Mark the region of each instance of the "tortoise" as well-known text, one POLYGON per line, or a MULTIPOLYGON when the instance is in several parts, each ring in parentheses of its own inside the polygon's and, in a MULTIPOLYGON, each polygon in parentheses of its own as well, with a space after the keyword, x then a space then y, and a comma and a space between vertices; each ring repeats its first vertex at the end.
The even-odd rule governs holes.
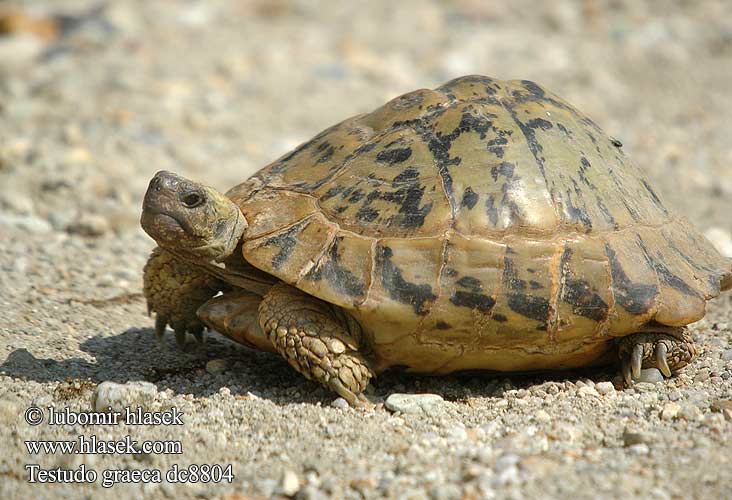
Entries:
POLYGON ((698 351, 686 326, 704 317, 706 301, 732 287, 732 265, 683 217, 672 212, 638 169, 626 158, 621 143, 605 134, 592 120, 542 86, 527 80, 506 81, 475 75, 454 79, 433 90, 421 89, 397 97, 371 113, 359 115, 332 126, 224 193, 163 170, 154 176, 144 198, 141 225, 158 244, 144 269, 144 293, 160 336, 169 324, 182 345, 188 333, 198 337, 208 327, 253 348, 279 353, 301 374, 333 390, 354 406, 368 403, 362 392, 376 374, 396 365, 414 373, 437 374, 477 370, 504 372, 567 369, 619 361, 625 381, 630 384, 642 368, 657 367, 667 378, 692 361, 698 351))

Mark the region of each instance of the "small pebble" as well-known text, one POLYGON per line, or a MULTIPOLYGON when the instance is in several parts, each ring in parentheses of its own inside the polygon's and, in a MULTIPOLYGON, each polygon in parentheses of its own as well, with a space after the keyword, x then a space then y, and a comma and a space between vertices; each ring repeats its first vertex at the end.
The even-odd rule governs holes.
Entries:
POLYGON ((604 381, 606 382, 601 382, 595 385, 595 388, 599 394, 604 395, 610 394, 615 392, 615 387, 612 382, 604 381))
POLYGON ((593 396, 595 397, 599 397, 600 395, 597 390, 593 387, 589 386, 583 386, 578 389, 578 394, 583 397, 589 397, 593 396))
POLYGON ((108 220, 104 217, 98 214, 84 213, 74 222, 68 227, 68 232, 72 234, 77 234, 83 236, 95 237, 102 236, 110 230, 110 226, 108 220))
POLYGON ((638 443, 632 445, 628 447, 628 450, 632 453, 638 455, 647 455, 650 451, 650 449, 648 445, 644 443, 638 443))
POLYGON ((732 400, 728 399, 717 399, 711 403, 710 408, 712 411, 719 412, 723 412, 724 410, 728 410, 732 411, 732 400))
POLYGON ((123 412, 126 408, 130 408, 134 410, 138 405, 147 409, 155 399, 158 394, 157 387, 153 384, 148 382, 140 381, 129 382, 125 384, 121 384, 109 381, 101 382, 96 388, 92 396, 92 406, 95 411, 108 411, 109 406, 114 411, 119 411, 123 412))
POLYGON ((637 382, 656 383, 663 382, 664 378, 663 374, 659 370, 655 368, 651 368, 642 370, 638 379, 633 379, 637 382))
POLYGON ((672 402, 665 404, 661 412, 660 416, 662 420, 671 420, 677 418, 681 410, 681 406, 678 403, 672 402))
POLYGON ((297 474, 291 470, 286 470, 283 474, 280 484, 279 491, 284 495, 290 497, 294 496, 300 488, 300 480, 297 474))
POLYGON ((690 405, 684 405, 681 410, 679 414, 680 417, 688 421, 695 421, 700 419, 703 415, 702 411, 698 407, 688 404, 690 405))
POLYGON ((444 403, 444 399, 440 396, 436 394, 408 394, 397 393, 389 395, 385 402, 386 408, 393 412, 397 412, 415 414, 433 415, 437 414, 439 408, 444 403))
POLYGON ((551 416, 546 411, 540 409, 540 410, 536 411, 534 415, 534 419, 535 418, 537 422, 544 423, 551 421, 551 416))
POLYGON ((340 397, 332 401, 331 404, 334 408, 339 408, 337 409, 345 410, 349 408, 349 404, 348 403, 344 398, 340 397))
POLYGON ((223 372, 227 369, 228 365, 227 360, 223 359, 214 359, 207 362, 205 367, 206 372, 213 375, 218 374, 223 372))
POLYGON ((656 439, 656 435, 650 432, 642 431, 632 431, 626 429, 623 434, 622 438, 625 446, 627 447, 643 443, 645 444, 649 443, 653 443, 656 439))

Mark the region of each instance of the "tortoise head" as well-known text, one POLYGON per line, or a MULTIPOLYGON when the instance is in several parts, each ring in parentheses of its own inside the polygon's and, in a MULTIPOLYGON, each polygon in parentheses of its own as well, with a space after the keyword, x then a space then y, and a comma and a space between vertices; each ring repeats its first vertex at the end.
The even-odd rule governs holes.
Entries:
POLYGON ((220 261, 232 254, 247 226, 247 222, 237 205, 223 194, 208 186, 189 180, 170 172, 160 170, 151 180, 144 198, 141 220, 142 229, 162 247, 174 253, 183 253, 198 258, 220 261))

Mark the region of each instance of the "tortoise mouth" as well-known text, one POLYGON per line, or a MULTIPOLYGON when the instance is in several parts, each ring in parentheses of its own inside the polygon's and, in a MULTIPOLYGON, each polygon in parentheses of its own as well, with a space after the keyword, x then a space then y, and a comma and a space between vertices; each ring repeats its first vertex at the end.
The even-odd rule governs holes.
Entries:
POLYGON ((150 236, 157 241, 170 242, 176 242, 182 239, 198 238, 194 233, 189 222, 177 214, 165 211, 152 209, 154 210, 144 210, 141 219, 141 225, 144 231, 150 236))

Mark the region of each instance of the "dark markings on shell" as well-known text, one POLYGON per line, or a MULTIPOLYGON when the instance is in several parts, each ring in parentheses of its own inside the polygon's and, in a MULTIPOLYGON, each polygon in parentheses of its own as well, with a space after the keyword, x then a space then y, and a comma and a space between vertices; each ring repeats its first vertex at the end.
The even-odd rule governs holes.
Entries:
POLYGON ((553 128, 553 124, 547 120, 542 118, 535 118, 526 123, 526 126, 532 129, 549 130, 553 128))
POLYGON ((477 309, 482 313, 489 313, 495 304, 495 299, 490 296, 478 293, 462 291, 455 291, 450 298, 450 302, 459 307, 466 307, 470 309, 477 309))
POLYGON ((479 195, 473 191, 471 187, 467 187, 464 191, 463 196, 461 203, 461 207, 467 207, 469 211, 475 206, 478 200, 479 195))
POLYGON ((397 110, 402 109, 407 109, 416 105, 421 104, 424 100, 424 96, 420 94, 415 91, 398 97, 394 99, 391 103, 392 108, 397 110))
POLYGON ((259 247, 278 246, 279 250, 272 258, 271 264, 274 269, 278 269, 287 261, 297 244, 296 235, 307 227, 311 221, 309 217, 292 226, 285 231, 270 237, 265 240, 259 247))
POLYGON ((477 132, 481 139, 485 139, 487 133, 493 126, 493 122, 485 116, 477 116, 471 113, 470 108, 466 108, 463 112, 460 122, 456 128, 447 135, 440 132, 435 133, 426 126, 423 121, 418 120, 411 124, 416 132, 427 142, 428 148, 432 154, 449 202, 453 219, 457 216, 457 204, 453 190, 453 180, 450 168, 461 164, 461 158, 450 156, 450 146, 461 134, 471 131, 477 132))
POLYGON ((457 280, 456 284, 460 286, 471 290, 477 292, 482 290, 482 286, 481 282, 477 279, 469 276, 465 276, 457 280))
POLYGON ((574 277, 569 262, 572 256, 572 249, 566 246, 560 260, 560 280, 561 286, 559 299, 571 305, 573 314, 589 318, 597 322, 603 321, 607 318, 609 311, 609 307, 596 292, 589 282, 574 277))
POLYGON ((492 319, 495 321, 500 322, 505 322, 507 321, 507 317, 506 316, 502 314, 497 313, 492 315, 492 319))
POLYGON ((534 280, 530 280, 529 283, 530 288, 535 290, 542 289, 545 287, 540 283, 534 280))
POLYGON ((311 156, 315 156, 319 155, 316 161, 316 163, 320 164, 329 161, 335 152, 335 148, 326 141, 319 145, 316 149, 311 152, 311 156))
POLYGON ((470 76, 461 77, 454 79, 440 86, 437 90, 448 92, 454 89, 458 85, 462 86, 466 84, 470 84, 470 86, 482 87, 484 91, 487 95, 494 95, 499 88, 500 90, 500 85, 495 82, 492 78, 480 75, 468 75, 470 76))
POLYGON ((525 293, 527 286, 526 282, 518 278, 512 256, 513 252, 509 246, 504 261, 504 267, 502 281, 509 308, 515 312, 530 319, 538 321, 542 323, 537 329, 542 330, 546 329, 550 314, 551 308, 549 301, 545 298, 532 295, 525 293))
POLYGON ((467 289, 455 291, 449 299, 455 305, 461 307, 466 307, 472 309, 477 309, 483 313, 489 312, 495 304, 495 299, 488 295, 482 293, 482 284, 478 279, 469 276, 465 276, 456 281, 457 286, 467 289))
POLYGON ((609 174, 622 196, 618 197, 635 223, 636 222, 640 222, 641 218, 637 211, 627 200, 632 199, 632 198, 623 184, 618 178, 618 177, 611 165, 608 169, 609 174))
POLYGON ((379 216, 379 212, 372 208, 367 206, 363 206, 357 211, 356 216, 360 221, 365 222, 371 222, 375 220, 379 216))
POLYGON ((586 157, 582 156, 580 162, 579 175, 580 181, 584 184, 589 188, 596 191, 596 186, 585 176, 586 172, 591 168, 591 164, 586 157))
POLYGON ((511 130, 504 130, 500 129, 495 131, 498 135, 498 136, 486 142, 486 147, 488 151, 495 155, 499 158, 503 158, 505 152, 504 148, 508 143, 506 136, 511 134, 511 130))
POLYGON ((397 191, 384 193, 381 198, 387 201, 395 203, 399 206, 399 215, 392 218, 393 222, 397 223, 400 227, 408 229, 413 229, 421 227, 424 223, 425 218, 432 208, 433 202, 428 203, 421 207, 420 204, 425 190, 424 186, 420 185, 419 172, 416 168, 411 167, 404 170, 393 179, 392 186, 397 191))
POLYGON ((340 264, 338 256, 338 247, 343 239, 341 236, 334 238, 326 254, 326 258, 322 259, 318 266, 310 270, 306 276, 306 278, 316 282, 324 279, 337 291, 353 297, 359 297, 364 295, 365 291, 365 284, 347 268, 340 264))
POLYGON ((424 223, 425 218, 433 207, 432 201, 420 207, 426 186, 420 185, 419 172, 415 167, 408 167, 395 176, 390 185, 395 191, 385 191, 373 188, 366 196, 362 191, 351 188, 340 193, 344 200, 348 195, 352 196, 351 202, 354 203, 363 200, 363 204, 356 213, 356 217, 361 221, 367 223, 375 221, 380 215, 379 211, 370 206, 375 200, 380 199, 397 205, 398 209, 396 215, 391 216, 385 223, 389 225, 395 225, 407 229, 415 229, 421 227, 424 223), (353 197, 352 189, 354 193, 358 192, 357 196, 353 197))
MULTIPOLYGON (((592 227, 592 221, 584 208, 578 205, 576 207, 573 203, 569 187, 566 191, 566 210, 568 217, 568 222, 572 224, 579 222, 589 231, 592 227)), ((580 191, 576 188, 575 193, 577 199, 581 199, 580 191)))
POLYGON ((598 196, 596 200, 597 205, 598 209, 601 213, 607 222, 615 228, 617 229, 619 227, 617 223, 607 207, 602 199, 598 196))
POLYGON ((539 99, 545 99, 545 93, 544 89, 534 82, 527 80, 521 80, 521 84, 535 97, 539 99))
POLYGON ((407 160, 411 157, 412 153, 412 149, 408 147, 404 148, 398 148, 385 150, 378 153, 376 157, 376 162, 386 163, 390 165, 401 163, 407 160))
MULTIPOLYGON (((599 133, 602 133, 598 125, 593 121, 587 117, 581 114, 574 108, 565 102, 546 95, 546 93, 540 86, 533 82, 526 80, 521 81, 528 93, 527 95, 518 90, 514 90, 511 95, 518 102, 528 101, 541 102, 545 102, 571 113, 579 122, 593 129, 599 133)), ((593 136, 593 143, 595 141, 593 136)))
POLYGON ((512 118, 523 134, 532 155, 543 179, 546 185, 553 203, 555 203, 553 192, 550 188, 546 175, 544 161, 542 154, 543 149, 536 137, 535 128, 544 128, 543 122, 550 123, 545 120, 538 118, 525 123, 520 120, 515 110, 507 105, 505 106, 512 118), (533 122, 534 126, 530 126, 533 122))
POLYGON ((437 298, 434 294, 430 285, 410 283, 404 279, 402 272, 391 260, 393 253, 392 248, 377 245, 375 258, 382 285, 390 298, 404 304, 410 305, 418 315, 425 315, 427 311, 426 307, 428 303, 432 302, 437 298))
POLYGON ((359 202, 360 200, 364 198, 365 194, 364 193, 361 189, 355 189, 350 195, 349 199, 348 197, 348 202, 352 204, 359 202))
POLYGON ((339 128, 342 124, 337 124, 322 131, 311 139, 301 144, 278 160, 272 168, 270 173, 280 173, 286 170, 290 161, 291 160, 306 150, 326 136, 339 128))
POLYGON ((495 199, 493 194, 490 194, 486 200, 486 212, 492 225, 495 226, 497 225, 498 217, 498 210, 495 204, 495 199))
POLYGON ((610 266, 611 271, 612 283, 611 287, 615 298, 615 303, 619 305, 628 312, 635 315, 640 315, 648 312, 651 308, 658 293, 658 286, 654 284, 635 283, 630 280, 618 259, 615 251, 609 244, 605 244, 605 249, 610 266))
POLYGON ((663 233, 663 236, 666 243, 675 253, 689 265, 701 273, 701 275, 706 275, 712 295, 717 295, 720 291, 720 281, 724 272, 719 269, 713 269, 692 259, 685 253, 680 250, 673 239, 669 238, 667 234, 663 233))
POLYGON ((639 234, 636 239, 637 244, 641 249, 650 267, 654 269, 660 281, 664 283, 686 295, 696 297, 700 296, 699 292, 690 286, 681 278, 670 270, 663 261, 662 255, 658 254, 656 259, 651 254, 639 234))
POLYGON ((650 195, 654 203, 663 213, 667 215, 668 211, 661 201, 658 196, 648 183, 647 183, 645 179, 641 179, 641 182, 647 191, 650 195))
POLYGON ((572 132, 568 129, 563 124, 559 123, 557 123, 557 128, 568 137, 571 138, 572 136, 572 132))
POLYGON ((319 199, 319 201, 326 201, 334 197, 340 193, 344 190, 344 186, 336 186, 329 188, 319 199))
POLYGON ((617 148, 621 148, 623 145, 621 141, 615 138, 611 137, 610 136, 610 141, 613 146, 617 148))
POLYGON ((440 320, 438 320, 435 325, 435 328, 439 330, 447 330, 453 327, 448 323, 444 321, 440 320))
POLYGON ((515 166, 513 163, 507 162, 501 162, 500 164, 495 166, 491 167, 491 175, 493 180, 497 182, 499 176, 503 176, 507 179, 511 179, 513 177, 515 166))

